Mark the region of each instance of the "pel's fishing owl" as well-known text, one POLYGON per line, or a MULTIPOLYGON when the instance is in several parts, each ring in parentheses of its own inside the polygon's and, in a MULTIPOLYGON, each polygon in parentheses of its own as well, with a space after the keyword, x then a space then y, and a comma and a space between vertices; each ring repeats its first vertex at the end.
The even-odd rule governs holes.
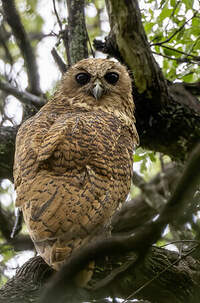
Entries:
POLYGON ((132 97, 131 80, 125 67, 118 63, 107 59, 85 59, 72 66, 64 76, 58 89, 53 97, 37 114, 26 121, 20 128, 17 135, 14 171, 15 186, 17 193, 16 206, 22 209, 27 228, 38 252, 49 265, 57 271, 72 252, 93 239, 100 233, 120 204, 125 201, 130 189, 133 161, 133 148, 138 142, 138 135, 134 123, 134 105, 132 97))

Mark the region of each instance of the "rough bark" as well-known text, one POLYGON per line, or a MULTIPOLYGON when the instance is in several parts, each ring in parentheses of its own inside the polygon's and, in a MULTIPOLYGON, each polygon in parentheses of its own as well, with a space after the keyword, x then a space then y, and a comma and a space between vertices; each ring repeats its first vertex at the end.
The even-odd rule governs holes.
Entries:
POLYGON ((67 52, 68 64, 71 65, 75 63, 80 60, 88 57, 87 41, 88 39, 87 32, 85 22, 85 15, 84 13, 85 1, 73 0, 67 0, 68 12, 69 10, 68 27, 66 32, 67 36, 68 44, 67 46, 68 50, 67 52))
MULTIPOLYGON (((94 299, 103 299, 108 296, 126 298, 130 296, 130 298, 140 298, 159 303, 181 303, 185 302, 190 303, 197 303, 200 294, 198 287, 200 280, 200 266, 199 261, 190 256, 182 256, 180 260, 180 254, 162 248, 152 247, 144 258, 138 258, 138 255, 134 251, 127 254, 110 256, 109 257, 96 260, 96 267, 91 284, 94 283, 91 289, 80 289, 75 286, 72 281, 66 281, 65 291, 62 296, 58 293, 54 298, 47 301, 50 303, 56 301, 60 303, 64 302, 66 303, 90 301, 94 299)), ((46 283, 50 278, 54 281, 53 271, 44 262, 40 257, 35 257, 24 264, 15 277, 10 280, 0 291, 0 302, 23 303, 38 302, 39 298, 44 291, 47 284, 46 283)), ((39 302, 48 302, 43 300, 39 302)))

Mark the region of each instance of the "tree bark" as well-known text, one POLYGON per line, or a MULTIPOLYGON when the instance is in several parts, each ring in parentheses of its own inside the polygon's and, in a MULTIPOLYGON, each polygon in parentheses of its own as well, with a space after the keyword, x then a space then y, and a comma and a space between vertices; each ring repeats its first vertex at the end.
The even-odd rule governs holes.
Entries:
POLYGON ((68 49, 67 54, 68 62, 69 66, 83 59, 88 57, 88 53, 87 44, 88 39, 86 27, 85 22, 85 15, 84 11, 85 5, 85 1, 73 0, 67 0, 67 4, 69 13, 68 24, 68 28, 66 29, 68 49))
MULTIPOLYGON (((124 255, 112 256, 102 259, 96 260, 96 265, 92 280, 90 281, 91 289, 79 289, 71 282, 66 282, 65 293, 61 295, 57 294, 57 298, 56 302, 63 303, 82 302, 90 301, 94 299, 103 299, 108 296, 113 297, 125 298, 129 297, 129 299, 140 298, 159 303, 197 303, 200 293, 198 287, 200 280, 200 263, 191 256, 184 256, 180 259, 179 254, 162 248, 152 247, 144 258, 140 258, 134 251, 124 255)), ((9 280, 0 291, 0 302, 21 303, 38 302, 41 295, 44 291, 47 281, 51 278, 53 282, 55 278, 53 270, 38 256, 31 259, 22 266, 18 271, 15 277, 9 280)), ((48 302, 55 302, 54 298, 48 302)))

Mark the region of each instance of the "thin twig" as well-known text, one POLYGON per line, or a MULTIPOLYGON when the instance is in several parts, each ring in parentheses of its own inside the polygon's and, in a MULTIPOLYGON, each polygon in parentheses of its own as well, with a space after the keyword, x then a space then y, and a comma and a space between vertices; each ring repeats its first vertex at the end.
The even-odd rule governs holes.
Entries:
POLYGON ((195 17, 196 17, 197 12, 195 12, 193 16, 188 20, 185 21, 180 28, 175 31, 170 37, 163 41, 155 43, 150 44, 150 46, 160 45, 161 46, 163 44, 168 42, 183 29, 186 24, 195 17))
POLYGON ((168 21, 167 25, 165 27, 165 31, 167 34, 167 28, 169 25, 169 23, 172 17, 174 16, 176 9, 180 3, 180 1, 177 1, 175 4, 175 5, 171 14, 168 21))
POLYGON ((153 51, 151 52, 156 55, 161 56, 170 60, 174 60, 178 62, 179 63, 185 63, 183 62, 190 63, 194 64, 196 63, 187 58, 174 58, 167 55, 164 55, 164 54, 153 51))
POLYGON ((162 47, 178 53, 185 55, 187 57, 191 57, 195 60, 200 61, 200 57, 198 56, 193 55, 179 50, 173 48, 168 46, 162 45, 162 47))
POLYGON ((93 49, 92 46, 88 32, 86 24, 85 25, 85 29, 87 37, 87 38, 89 45, 93 58, 95 58, 95 54, 93 49))
POLYGON ((62 23, 60 19, 56 8, 55 1, 56 0, 53 0, 54 13, 55 13, 57 20, 58 23, 60 28, 60 31, 62 31, 62 23))

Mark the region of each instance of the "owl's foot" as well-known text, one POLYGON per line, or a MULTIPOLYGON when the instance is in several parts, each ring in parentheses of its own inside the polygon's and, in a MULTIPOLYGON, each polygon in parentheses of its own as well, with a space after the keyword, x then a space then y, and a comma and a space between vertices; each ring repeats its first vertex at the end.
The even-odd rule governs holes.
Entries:
MULTIPOLYGON (((51 258, 51 266, 57 271, 59 271, 63 265, 64 265, 67 258, 71 253, 72 251, 70 247, 66 247, 62 248, 54 247, 52 251, 51 258)), ((79 287, 85 287, 90 280, 93 274, 95 263, 94 261, 91 261, 87 266, 76 275, 74 280, 76 285, 79 287)))
POLYGON ((72 251, 70 247, 58 248, 60 247, 53 247, 51 254, 50 265, 57 271, 59 271, 61 267, 62 267, 65 262, 65 261, 69 255, 70 255, 72 251))
POLYGON ((74 280, 77 286, 80 287, 85 287, 91 279, 94 271, 95 263, 94 261, 90 261, 90 263, 81 271, 77 274, 74 280))

